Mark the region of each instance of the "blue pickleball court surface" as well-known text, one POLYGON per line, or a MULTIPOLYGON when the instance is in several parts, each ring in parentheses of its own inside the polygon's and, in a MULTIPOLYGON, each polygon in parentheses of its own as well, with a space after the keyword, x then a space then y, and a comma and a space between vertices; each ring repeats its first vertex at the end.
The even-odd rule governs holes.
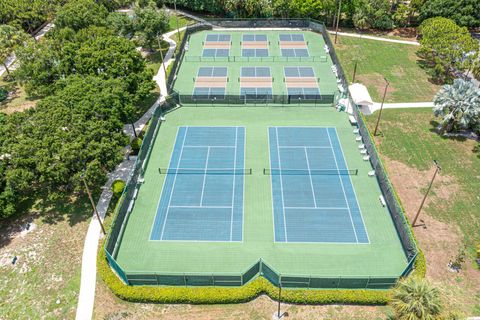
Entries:
POLYGON ((369 243, 368 237, 351 179, 351 174, 347 166, 335 128, 315 127, 269 127, 270 158, 275 238, 275 242, 317 242, 340 243, 369 243))
POLYGON ((158 172, 166 175, 157 211, 150 238, 152 240, 194 241, 242 241, 243 213, 245 127, 179 127, 176 140, 167 172, 158 172))

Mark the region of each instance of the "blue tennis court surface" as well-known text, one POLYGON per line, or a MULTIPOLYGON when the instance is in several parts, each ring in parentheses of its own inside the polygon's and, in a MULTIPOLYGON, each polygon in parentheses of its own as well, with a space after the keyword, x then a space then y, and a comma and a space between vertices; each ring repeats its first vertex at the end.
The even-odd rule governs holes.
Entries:
POLYGON ((244 155, 245 133, 244 127, 179 127, 176 140, 167 172, 158 172, 166 175, 162 192, 150 238, 151 240, 204 241, 242 241, 244 174, 244 155))
POLYGON ((319 242, 342 243, 370 243, 368 238, 351 179, 350 172, 347 167, 335 128, 313 127, 269 127, 270 156, 275 238, 275 242, 319 242))

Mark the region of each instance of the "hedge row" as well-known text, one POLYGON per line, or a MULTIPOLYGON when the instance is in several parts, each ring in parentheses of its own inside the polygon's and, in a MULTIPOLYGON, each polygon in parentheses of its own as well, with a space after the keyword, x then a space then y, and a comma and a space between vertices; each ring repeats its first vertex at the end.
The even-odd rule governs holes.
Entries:
MULTIPOLYGON (((278 300, 278 288, 262 277, 260 277, 241 287, 187 287, 173 286, 169 287, 149 286, 129 286, 123 283, 110 268, 106 259, 105 253, 102 246, 98 256, 98 271, 102 279, 115 295, 124 300, 132 302, 163 303, 213 304, 240 303, 250 301, 263 294, 267 295, 274 300, 278 300)), ((340 289, 336 290, 296 289, 283 289, 282 294, 282 302, 298 304, 328 304, 339 303, 365 305, 383 305, 387 303, 391 294, 391 290, 370 290, 358 289, 354 290, 340 289)))

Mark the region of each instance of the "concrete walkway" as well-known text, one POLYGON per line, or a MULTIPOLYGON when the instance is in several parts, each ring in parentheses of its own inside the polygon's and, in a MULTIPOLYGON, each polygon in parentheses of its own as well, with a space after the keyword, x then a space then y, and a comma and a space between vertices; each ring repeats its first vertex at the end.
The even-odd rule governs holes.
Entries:
MULTIPOLYGON (((384 103, 383 109, 387 109, 411 108, 433 108, 434 104, 433 102, 415 102, 413 103, 384 103)), ((373 102, 375 103, 371 106, 367 107, 362 107, 362 112, 367 115, 370 114, 374 113, 376 111, 380 110, 381 106, 381 103, 373 102)))
MULTIPOLYGON (((95 299, 97 252, 98 254, 98 242, 102 235, 100 234, 101 230, 95 215, 94 214, 89 226, 85 240, 82 259, 82 264, 81 279, 76 316, 76 320, 87 320, 92 318, 95 299)), ((117 179, 121 179, 127 181, 130 176, 134 166, 136 158, 131 157, 125 159, 116 169, 114 172, 108 175, 109 179, 105 185, 97 205, 97 209, 103 221, 106 213, 113 194, 111 190, 111 184, 117 179)), ((157 75, 153 77, 160 89, 160 97, 140 119, 134 123, 135 130, 138 134, 143 128, 151 117, 156 107, 164 102, 167 94, 165 71, 162 65, 158 71, 157 75)), ((172 58, 177 44, 169 37, 175 34, 178 30, 174 30, 163 35, 164 40, 170 44, 169 49, 165 57, 165 69, 173 62, 172 58)), ((124 126, 124 131, 132 140, 134 137, 132 126, 129 124, 124 126)), ((187 29, 184 26, 180 31, 187 29)))
MULTIPOLYGON (((403 40, 399 40, 381 37, 365 35, 361 34, 351 33, 342 32, 338 32, 338 35, 350 37, 360 38, 373 40, 386 42, 411 45, 419 46, 420 44, 416 41, 403 40)), ((335 31, 333 31, 329 30, 328 32, 335 35, 335 31)))
MULTIPOLYGON (((44 36, 48 31, 54 27, 54 23, 48 23, 40 30, 35 34, 34 39, 38 40, 44 36)), ((16 58, 15 54, 13 52, 6 60, 6 64, 9 69, 9 71, 12 71, 16 69, 17 65, 15 64, 16 58)), ((2 64, 0 67, 0 76, 2 76, 6 71, 5 67, 2 64)))

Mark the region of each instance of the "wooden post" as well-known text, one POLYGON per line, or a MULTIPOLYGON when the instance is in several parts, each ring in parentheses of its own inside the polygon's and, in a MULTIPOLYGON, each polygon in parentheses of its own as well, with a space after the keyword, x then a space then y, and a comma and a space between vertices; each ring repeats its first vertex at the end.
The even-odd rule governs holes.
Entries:
POLYGON ((389 84, 388 80, 385 77, 384 79, 386 82, 386 84, 382 100, 381 106, 377 120, 374 132, 374 134, 372 135, 376 136, 377 135, 377 131, 378 129, 379 123, 383 109, 383 107, 386 96, 387 91, 389 84))
POLYGON ((89 198, 95 214, 96 214, 97 220, 98 220, 102 230, 103 234, 106 235, 106 231, 105 230, 98 212, 93 199, 89 188, 86 182, 84 174, 83 175, 82 173, 81 178, 83 181, 89 198))
POLYGON ((337 43, 338 31, 340 17, 341 11, 341 6, 342 0, 339 1, 338 13, 336 23, 336 29, 334 42, 335 44, 337 43))
POLYGON ((356 74, 357 70, 357 67, 358 61, 356 60, 355 62, 353 74, 352 81, 353 84, 355 81, 356 74))
POLYGON ((412 224, 412 227, 415 227, 418 218, 422 209, 428 195, 430 191, 437 174, 441 169, 441 168, 437 161, 435 160, 433 160, 434 163, 436 168, 431 180, 428 188, 426 192, 418 210, 412 224))

